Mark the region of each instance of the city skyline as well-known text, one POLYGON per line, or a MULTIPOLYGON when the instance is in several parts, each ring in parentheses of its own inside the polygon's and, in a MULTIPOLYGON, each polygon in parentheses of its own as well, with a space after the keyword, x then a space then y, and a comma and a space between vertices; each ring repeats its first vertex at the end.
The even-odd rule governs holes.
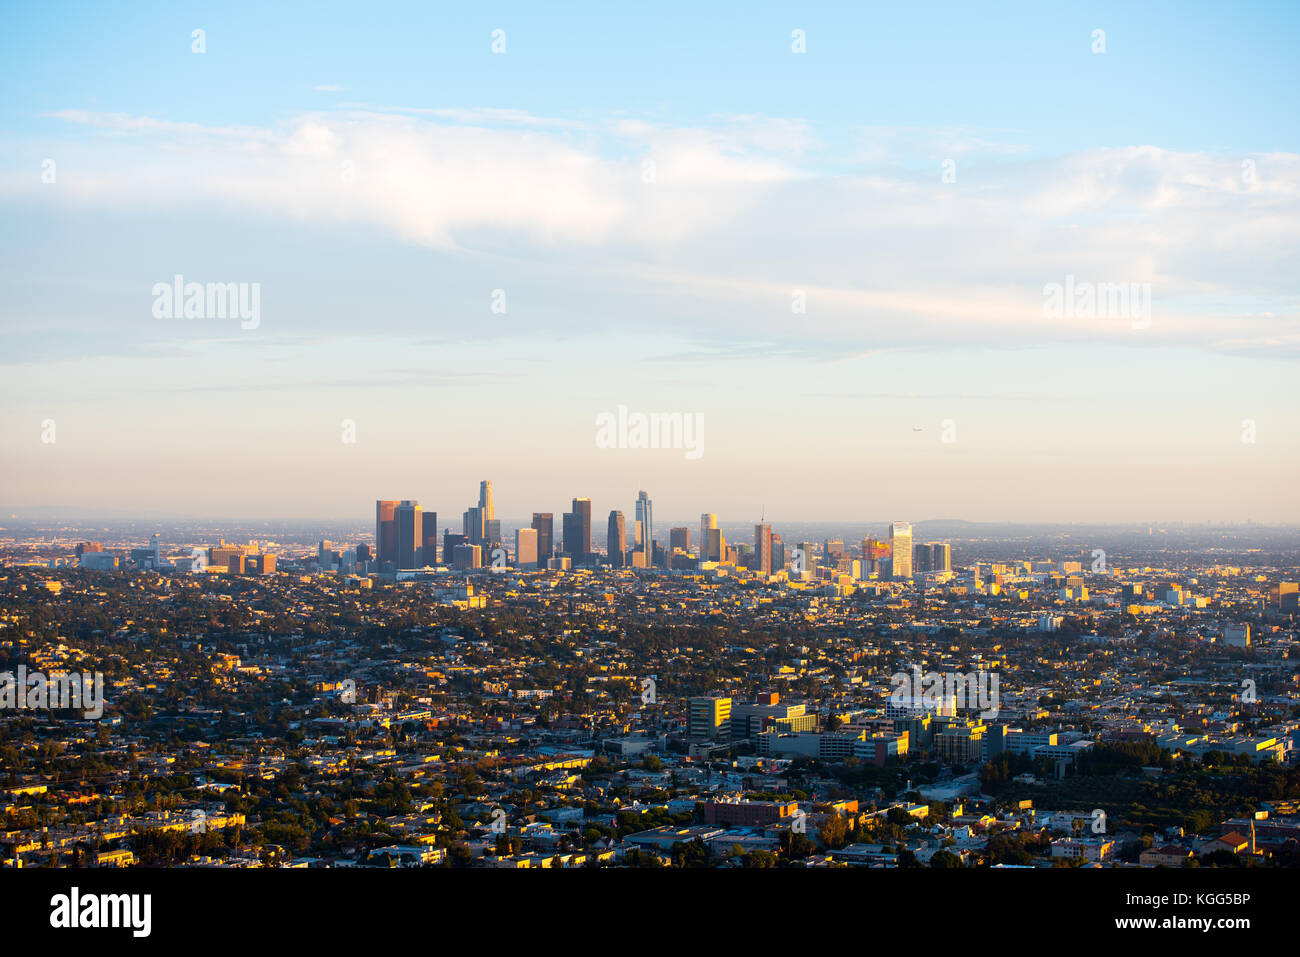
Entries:
MULTIPOLYGON (((922 921, 960 899, 981 924, 1025 917, 990 940, 1054 939, 1065 915, 1088 939, 1164 928, 1250 948, 1249 931, 1287 924, 1285 872, 1300 866, 1300 10, 1297 0, 839 3, 478 4, 12 0, 0 6, 0 718, 0 872, 21 938, 67 946, 67 929, 188 947, 198 928, 238 928, 295 947, 397 941, 440 884, 459 891, 508 871, 584 871, 623 907, 641 881, 682 891, 663 916, 695 931, 694 885, 743 879, 780 893, 803 872, 885 901, 888 914, 922 921), (309 920, 246 922, 248 894, 309 920), (327 898, 360 907, 329 922, 298 905, 327 898)), ((535 874, 519 904, 530 914, 571 911, 573 876, 535 874)))

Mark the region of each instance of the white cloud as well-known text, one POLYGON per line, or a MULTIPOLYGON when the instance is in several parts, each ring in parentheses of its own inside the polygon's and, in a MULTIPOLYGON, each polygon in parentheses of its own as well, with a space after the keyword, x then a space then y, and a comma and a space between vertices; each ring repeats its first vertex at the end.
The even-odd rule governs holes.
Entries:
POLYGON ((730 335, 794 335, 855 350, 1002 342, 1018 345, 1089 339, 1141 344, 1184 343, 1239 353, 1295 354, 1298 346, 1295 259, 1300 232, 1300 157, 1293 154, 1223 157, 1140 146, 1082 151, 1055 158, 1018 159, 1014 149, 967 129, 868 131, 878 158, 909 150, 908 156, 987 154, 997 158, 944 183, 937 168, 918 171, 900 163, 859 175, 827 175, 815 166, 825 149, 802 121, 748 116, 720 117, 706 127, 683 127, 624 117, 568 119, 513 110, 372 108, 302 115, 274 129, 220 127, 66 109, 53 115, 96 132, 62 146, 73 170, 54 191, 17 172, 0 179, 0 198, 151 209, 165 213, 235 207, 253 216, 288 217, 325 224, 378 226, 411 243, 450 251, 468 245, 539 259, 581 259, 585 285, 608 284, 700 303, 683 322, 699 323, 699 313, 730 335), (1068 276, 1093 283, 1151 283, 1153 326, 1140 338, 1124 323, 1044 320, 1041 287, 1068 276), (808 294, 808 313, 792 315, 788 299, 796 287, 808 294))

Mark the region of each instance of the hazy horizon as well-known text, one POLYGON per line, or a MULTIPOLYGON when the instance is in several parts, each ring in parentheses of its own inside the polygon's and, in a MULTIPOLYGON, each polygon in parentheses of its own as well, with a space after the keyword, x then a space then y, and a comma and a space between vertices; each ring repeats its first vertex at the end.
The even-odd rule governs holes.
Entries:
MULTIPOLYGON (((1221 519, 1188 520, 1176 519, 1046 519, 1028 520, 1020 518, 969 519, 957 517, 934 517, 896 516, 887 518, 780 516, 761 517, 768 525, 885 526, 892 522, 906 522, 915 526, 952 524, 979 527, 1025 527, 1029 528, 1072 527, 1151 528, 1158 531, 1163 527, 1254 527, 1264 529, 1300 529, 1300 522, 1273 521, 1254 519, 1233 520, 1221 519)), ((53 522, 78 523, 130 523, 169 522, 196 524, 282 523, 286 524, 349 523, 368 528, 374 525, 374 514, 300 515, 213 514, 133 511, 82 513, 75 510, 37 509, 24 513, 0 506, 0 531, 6 528, 6 522, 30 523, 53 522)), ((674 516, 661 514, 656 502, 655 530, 657 535, 671 526, 691 528, 693 535, 698 530, 700 515, 674 516)), ((460 525, 463 509, 448 510, 426 505, 423 500, 416 499, 423 509, 438 513, 440 527, 460 525)), ((634 513, 633 505, 614 504, 607 509, 593 509, 593 537, 601 530, 609 511, 616 510, 628 515, 634 513)), ((498 507, 497 517, 505 527, 527 527, 533 512, 518 515, 503 513, 498 507)), ((758 514, 752 520, 717 512, 720 527, 749 526, 761 522, 758 514)), ((557 519, 572 503, 566 502, 561 506, 532 510, 538 512, 551 512, 557 519)))

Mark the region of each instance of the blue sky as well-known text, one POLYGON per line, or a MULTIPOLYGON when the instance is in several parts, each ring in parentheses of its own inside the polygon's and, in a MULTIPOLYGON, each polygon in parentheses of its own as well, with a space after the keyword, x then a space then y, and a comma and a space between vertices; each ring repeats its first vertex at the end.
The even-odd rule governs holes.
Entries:
POLYGON ((502 514, 561 509, 574 494, 629 512, 638 486, 650 488, 663 517, 714 511, 736 521, 763 507, 779 519, 1300 520, 1292 489, 1300 459, 1296 382, 1300 151, 1296 125, 1298 9, 1294 4, 934 4, 569 6, 548 16, 527 5, 184 4, 8 4, 0 14, 0 364, 0 508, 58 507, 294 517, 363 515, 374 497, 413 497, 447 515, 468 505, 479 478, 493 477, 502 514), (695 462, 672 450, 596 449, 594 417, 617 406, 704 415, 707 453, 695 462), (255 330, 221 319, 157 319, 150 289, 178 273, 193 281, 259 283, 263 308, 255 330), (1044 286, 1070 277, 1089 284, 1147 284, 1153 301, 1149 325, 1120 316, 1045 319, 1044 286), (357 443, 339 441, 342 420, 356 423, 357 443), (192 53, 192 30, 203 29, 206 52, 192 53), (803 30, 807 53, 792 53, 793 30, 803 30))

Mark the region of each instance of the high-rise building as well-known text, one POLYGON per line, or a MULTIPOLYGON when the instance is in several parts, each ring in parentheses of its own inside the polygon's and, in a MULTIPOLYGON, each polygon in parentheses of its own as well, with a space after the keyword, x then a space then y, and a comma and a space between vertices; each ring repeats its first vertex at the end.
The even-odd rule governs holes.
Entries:
POLYGON ((717 513, 701 513, 699 548, 699 556, 702 561, 713 560, 708 553, 709 539, 709 530, 718 528, 717 513))
POLYGON ((930 543, 931 557, 931 571, 938 572, 951 572, 951 547, 950 543, 930 543))
POLYGON ((607 541, 607 552, 609 563, 615 567, 624 567, 626 558, 626 525, 623 513, 615 510, 610 512, 608 520, 607 541))
POLYGON ((931 546, 927 543, 918 543, 913 546, 913 558, 914 572, 919 573, 926 573, 931 571, 931 546))
POLYGON ((670 529, 670 538, 669 545, 670 551, 675 551, 679 549, 683 551, 690 551, 690 531, 689 527, 675 527, 670 529))
POLYGON ((771 526, 767 524, 755 524, 755 558, 754 570, 764 575, 770 575, 772 571, 772 533, 771 526))
POLYGON ((688 723, 688 736, 697 739, 711 739, 726 738, 730 736, 731 713, 732 702, 730 697, 715 696, 689 698, 688 723))
POLYGON ((424 512, 422 519, 423 529, 421 551, 419 558, 421 564, 427 566, 436 566, 439 561, 438 536, 438 518, 436 512, 424 512))
POLYGON ((797 576, 805 576, 812 577, 816 567, 815 548, 814 543, 805 541, 800 543, 795 554, 792 558, 792 572, 797 576))
POLYGON ((412 569, 419 567, 417 562, 418 552, 423 542, 422 509, 416 500, 402 500, 394 511, 394 521, 396 532, 396 567, 400 569, 412 569))
POLYGON ((726 561, 728 556, 726 541, 721 529, 715 526, 707 530, 707 541, 704 549, 705 555, 705 560, 719 562, 726 561))
POLYGON ((638 494, 636 502, 635 519, 639 524, 640 536, 636 542, 637 547, 652 554, 652 544, 654 540, 653 532, 652 503, 646 492, 642 490, 638 494))
POLYGON ((475 506, 465 511, 463 517, 463 533, 468 542, 479 545, 485 544, 486 538, 486 523, 483 508, 475 506))
POLYGON ((462 534, 456 534, 447 529, 444 533, 443 539, 442 556, 444 564, 451 564, 455 555, 455 548, 460 545, 468 543, 466 537, 462 534))
POLYGON ((397 557, 396 530, 394 519, 395 510, 401 502, 395 500, 376 500, 375 560, 382 566, 385 562, 395 562, 397 557))
POLYGON ((578 514, 571 512, 567 512, 562 514, 561 545, 561 553, 572 559, 576 557, 579 552, 575 551, 580 547, 580 520, 578 514))
POLYGON ((913 575, 912 552, 912 526, 908 523, 896 522, 891 524, 890 529, 891 567, 892 577, 896 579, 910 579, 913 575))
POLYGON ((485 521, 490 521, 495 519, 492 482, 488 480, 482 480, 480 484, 478 507, 483 510, 485 521))
POLYGON ((453 565, 456 570, 470 570, 482 567, 480 546, 473 544, 460 544, 455 547, 453 555, 453 565))
POLYGON ((553 528, 553 513, 533 513, 531 527, 537 531, 538 564, 545 569, 549 560, 554 553, 553 528))
POLYGON ((516 550, 515 564, 517 568, 535 567, 538 563, 538 531, 533 528, 521 528, 516 531, 515 552, 516 550))
POLYGON ((889 548, 888 544, 870 536, 862 541, 863 577, 869 577, 873 574, 884 575, 889 554, 889 548))
POLYGON ((563 531, 564 537, 564 551, 573 558, 575 563, 591 554, 591 512, 592 504, 590 498, 574 498, 572 502, 572 511, 565 514, 563 531))

